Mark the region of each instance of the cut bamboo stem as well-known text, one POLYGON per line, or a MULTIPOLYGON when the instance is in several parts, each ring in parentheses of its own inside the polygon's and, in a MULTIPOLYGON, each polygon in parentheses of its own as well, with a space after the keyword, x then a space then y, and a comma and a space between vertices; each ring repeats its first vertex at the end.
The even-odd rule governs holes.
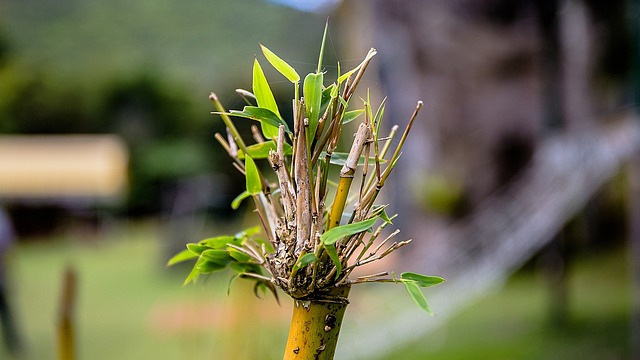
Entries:
POLYGON ((350 187, 356 170, 359 158, 365 144, 369 139, 371 131, 366 123, 361 123, 356 133, 355 138, 348 156, 340 172, 340 180, 329 218, 327 230, 340 225, 340 222, 348 196, 350 187))
POLYGON ((341 326, 348 303, 347 299, 350 289, 349 285, 334 288, 323 297, 307 300, 295 300, 292 321, 283 360, 333 360, 341 326))

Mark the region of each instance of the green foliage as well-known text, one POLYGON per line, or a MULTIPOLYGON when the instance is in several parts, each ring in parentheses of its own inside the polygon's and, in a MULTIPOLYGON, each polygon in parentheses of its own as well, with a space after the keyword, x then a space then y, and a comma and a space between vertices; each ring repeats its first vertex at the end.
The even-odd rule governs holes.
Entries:
POLYGON ((296 11, 274 6, 262 0, 192 0, 188 7, 170 0, 142 0, 134 2, 122 0, 101 1, 97 0, 51 2, 44 0, 3 2, 0 21, 11 41, 12 57, 24 59, 25 63, 39 64, 46 73, 57 74, 63 82, 74 79, 93 86, 117 75, 133 73, 141 68, 163 69, 162 79, 187 79, 197 95, 208 91, 214 78, 217 86, 237 82, 243 74, 235 64, 255 53, 255 44, 264 39, 270 39, 269 47, 282 48, 293 42, 279 34, 296 33, 296 44, 301 56, 298 60, 311 63, 316 59, 313 40, 317 38, 317 31, 311 30, 325 24, 325 16, 310 14, 301 17, 296 11))
POLYGON ((405 286, 407 291, 416 304, 422 309, 426 311, 428 314, 432 315, 432 311, 431 311, 427 302, 423 294, 420 289, 419 285, 415 282, 409 281, 404 281, 403 283, 405 286))
MULTIPOLYGON (((248 153, 251 158, 256 159, 266 159, 268 156, 270 151, 276 151, 276 144, 272 140, 263 142, 251 145, 246 148, 248 153)), ((284 144, 284 155, 292 155, 292 147, 288 144, 284 144)), ((238 157, 243 160, 245 156, 241 150, 238 153, 238 157)))
POLYGON ((254 161, 250 156, 245 156, 245 161, 246 183, 246 191, 251 195, 257 195, 262 192, 262 184, 260 176, 258 170, 254 161))
POLYGON ((326 252, 335 266, 335 279, 337 279, 341 276, 342 268, 343 268, 342 264, 342 260, 339 256, 335 245, 333 244, 326 244, 325 243, 324 248, 326 252))
MULTIPOLYGON (((166 265, 170 266, 188 260, 197 259, 190 273, 184 283, 186 285, 197 280, 200 275, 206 275, 229 268, 237 273, 241 277, 250 279, 261 285, 265 281, 262 277, 261 265, 262 260, 253 253, 251 249, 255 247, 259 248, 265 246, 263 241, 259 237, 256 228, 249 228, 233 236, 226 235, 205 239, 197 243, 190 243, 186 245, 187 249, 180 252, 171 258, 166 265)), ((271 290, 272 284, 264 284, 271 290)))
POLYGON ((262 52, 271 65, 290 81, 295 84, 300 80, 300 77, 296 71, 296 70, 283 60, 266 47, 261 45, 262 52))
POLYGON ((317 256, 313 253, 308 253, 303 255, 297 260, 297 261, 294 266, 293 265, 292 271, 296 271, 296 272, 301 268, 317 261, 318 260, 317 256))
POLYGON ((235 198, 232 201, 231 205, 232 209, 237 210, 244 199, 245 199, 251 196, 251 194, 247 191, 245 190, 235 198))
POLYGON ((343 124, 346 124, 356 119, 361 115, 364 113, 364 109, 356 109, 358 110, 354 110, 346 112, 343 118, 343 124))
POLYGON ((171 258, 168 262, 167 265, 169 266, 198 257, 198 254, 193 253, 190 249, 185 249, 171 258))
POLYGON ((335 227, 329 230, 322 234, 320 238, 321 242, 325 245, 333 245, 337 241, 345 237, 357 234, 367 230, 371 228, 377 219, 376 217, 366 220, 360 222, 347 224, 335 227))
POLYGON ((310 73, 305 77, 303 89, 304 99, 305 97, 306 115, 309 121, 308 134, 308 141, 314 137, 317 128, 320 111, 322 97, 323 77, 323 73, 310 73))
POLYGON ((436 276, 431 276, 410 272, 403 272, 400 279, 395 279, 395 281, 403 283, 409 295, 416 304, 430 315, 433 315, 425 297, 420 288, 425 288, 437 285, 445 281, 443 278, 436 276))
MULTIPOLYGON (((267 110, 275 114, 280 119, 280 114, 273 94, 262 69, 257 59, 255 58, 253 68, 253 93, 255 96, 259 107, 267 110)), ((277 126, 266 122, 262 122, 262 130, 264 135, 268 138, 273 138, 277 136, 277 126)))
POLYGON ((236 111, 232 110, 228 115, 246 118, 258 121, 262 124, 264 135, 269 138, 277 136, 277 129, 280 125, 284 126, 286 131, 290 133, 288 126, 282 118, 271 110, 266 108, 251 106, 245 106, 243 111, 236 111), (265 125, 268 130, 270 132, 264 132, 265 125))
POLYGON ((423 287, 429 287, 437 285, 445 281, 443 278, 436 276, 430 276, 409 272, 405 272, 401 274, 401 279, 406 282, 410 281, 415 282, 418 286, 423 287))

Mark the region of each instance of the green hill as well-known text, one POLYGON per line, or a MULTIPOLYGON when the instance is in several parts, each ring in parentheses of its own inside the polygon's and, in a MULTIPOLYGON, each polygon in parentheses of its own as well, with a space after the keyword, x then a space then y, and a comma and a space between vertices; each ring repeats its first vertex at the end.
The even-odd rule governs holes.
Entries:
POLYGON ((238 76, 248 79, 252 56, 258 52, 258 43, 264 43, 296 65, 314 62, 324 20, 323 16, 303 13, 257 0, 192 0, 188 1, 154 0, 127 1, 123 0, 5 0, 0 3, 0 29, 8 40, 14 59, 66 81, 70 79, 89 83, 148 69, 169 79, 194 85, 199 92, 224 87, 232 80, 237 85, 238 76))

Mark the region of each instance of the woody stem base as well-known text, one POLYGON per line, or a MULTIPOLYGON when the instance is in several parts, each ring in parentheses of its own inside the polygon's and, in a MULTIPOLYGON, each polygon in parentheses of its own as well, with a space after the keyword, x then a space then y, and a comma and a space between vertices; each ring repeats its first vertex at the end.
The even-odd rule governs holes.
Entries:
POLYGON ((331 291, 326 298, 315 300, 294 300, 293 315, 285 353, 283 360, 333 360, 340 330, 345 311, 348 303, 339 299, 347 299, 351 286, 340 286, 331 291))

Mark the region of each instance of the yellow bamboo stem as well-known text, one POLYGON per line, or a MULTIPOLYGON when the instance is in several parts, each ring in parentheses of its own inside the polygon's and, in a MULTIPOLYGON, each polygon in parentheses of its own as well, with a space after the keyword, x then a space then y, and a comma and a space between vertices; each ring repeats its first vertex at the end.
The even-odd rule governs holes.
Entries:
POLYGON ((329 218, 327 230, 340 225, 340 223, 349 192, 351 184, 353 179, 353 174, 345 176, 341 176, 339 182, 329 218))
POLYGON ((292 321, 283 360, 333 360, 341 326, 345 311, 348 304, 346 300, 351 286, 346 285, 335 288, 328 294, 326 299, 308 300, 295 300, 292 321))

